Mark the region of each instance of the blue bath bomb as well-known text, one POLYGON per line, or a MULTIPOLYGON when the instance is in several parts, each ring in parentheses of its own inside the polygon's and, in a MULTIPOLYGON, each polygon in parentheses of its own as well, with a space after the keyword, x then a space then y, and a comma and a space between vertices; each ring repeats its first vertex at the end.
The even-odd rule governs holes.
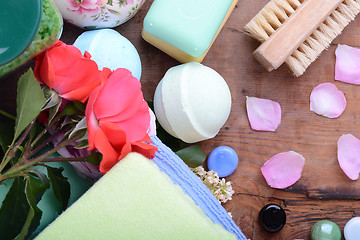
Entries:
POLYGON ((86 51, 90 53, 92 57, 91 57, 97 64, 100 70, 101 70, 105 67, 115 70, 118 68, 125 68, 131 71, 133 76, 140 80, 141 74, 141 62, 140 57, 136 49, 131 42, 116 31, 112 29, 102 29, 98 30, 87 31, 81 34, 76 40, 73 45, 79 49, 83 53, 86 51))

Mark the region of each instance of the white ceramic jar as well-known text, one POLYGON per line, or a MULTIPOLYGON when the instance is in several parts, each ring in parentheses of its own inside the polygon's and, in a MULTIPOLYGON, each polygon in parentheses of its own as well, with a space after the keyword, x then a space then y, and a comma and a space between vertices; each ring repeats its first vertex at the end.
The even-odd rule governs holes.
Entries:
POLYGON ((56 5, 61 13, 65 21, 69 22, 81 28, 90 29, 106 28, 110 28, 118 26, 124 23, 133 17, 141 7, 146 0, 53 0, 56 5))

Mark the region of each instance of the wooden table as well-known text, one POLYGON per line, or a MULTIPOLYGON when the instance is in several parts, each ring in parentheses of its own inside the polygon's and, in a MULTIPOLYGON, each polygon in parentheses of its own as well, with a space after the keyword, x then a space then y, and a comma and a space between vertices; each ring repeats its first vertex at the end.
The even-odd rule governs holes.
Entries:
MULTIPOLYGON (((223 206, 232 213, 234 220, 248 239, 308 239, 312 225, 319 220, 328 219, 338 224, 342 231, 348 219, 360 215, 360 181, 351 181, 341 170, 337 161, 337 140, 342 134, 351 133, 360 139, 360 103, 359 86, 334 81, 335 48, 338 43, 360 47, 360 21, 354 21, 346 28, 341 36, 334 40, 330 48, 322 53, 318 60, 309 67, 306 74, 298 78, 294 78, 285 65, 272 72, 267 72, 251 55, 258 45, 256 40, 251 39, 242 32, 244 25, 268 2, 264 0, 240 0, 203 62, 203 64, 214 69, 222 75, 229 85, 232 96, 232 107, 230 117, 218 135, 213 139, 198 143, 207 154, 217 146, 226 145, 235 149, 239 157, 238 169, 226 179, 232 181, 235 192, 232 200, 223 206), (303 155, 306 159, 302 177, 296 184, 285 190, 272 189, 266 183, 259 168, 273 155, 290 149, 303 155), (275 133, 252 131, 247 118, 245 103, 245 96, 251 96, 269 99, 279 102, 282 108, 282 123, 275 133), (338 119, 330 119, 317 115, 309 110, 309 96, 312 89, 319 84, 325 82, 332 82, 345 93, 348 105, 344 113, 338 119), (258 214, 261 208, 268 203, 276 203, 282 206, 287 214, 287 223, 283 230, 274 234, 266 233, 258 224, 258 214)), ((169 68, 180 63, 145 42, 141 37, 142 22, 153 0, 148 0, 134 18, 115 29, 130 40, 136 47, 141 57, 143 70, 141 81, 145 99, 152 100, 157 84, 169 68)), ((0 94, 0 108, 14 112, 14 100, 17 76, 25 67, 1 81, 0 94)), ((72 44, 76 37, 84 31, 66 23, 61 40, 68 44, 72 44)))

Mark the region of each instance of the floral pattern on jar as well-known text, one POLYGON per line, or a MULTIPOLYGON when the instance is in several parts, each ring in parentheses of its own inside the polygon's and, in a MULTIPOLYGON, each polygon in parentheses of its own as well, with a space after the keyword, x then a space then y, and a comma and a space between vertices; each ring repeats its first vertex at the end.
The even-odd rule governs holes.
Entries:
POLYGON ((146 0, 54 0, 54 2, 58 8, 62 15, 65 21, 69 22, 81 28, 89 29, 108 28, 112 28, 120 25, 124 23, 133 17, 141 7, 146 0))

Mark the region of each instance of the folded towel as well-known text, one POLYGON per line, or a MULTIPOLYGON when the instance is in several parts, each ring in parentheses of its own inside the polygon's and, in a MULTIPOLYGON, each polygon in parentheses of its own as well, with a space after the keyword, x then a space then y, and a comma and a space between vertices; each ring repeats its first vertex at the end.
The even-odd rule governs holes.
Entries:
POLYGON ((154 145, 158 147, 158 149, 153 160, 161 170, 167 174, 172 180, 176 184, 180 185, 182 188, 194 201, 214 223, 220 224, 227 230, 235 234, 239 240, 245 240, 247 239, 222 206, 207 187, 202 182, 189 168, 172 150, 162 143, 158 137, 154 136, 151 138, 154 145))
MULTIPOLYGON (((38 236, 37 240, 59 240, 68 239, 75 240, 124 239, 128 240, 133 239, 215 239, 223 240, 228 239, 236 239, 235 235, 227 231, 219 224, 214 224, 194 202, 188 195, 183 192, 182 188, 172 182, 168 175, 160 171, 156 164, 152 161, 137 153, 130 153, 108 172, 77 201, 64 212, 38 236)), ((159 155, 164 152, 160 149, 159 155)), ((213 210, 218 210, 215 206, 213 210)))

